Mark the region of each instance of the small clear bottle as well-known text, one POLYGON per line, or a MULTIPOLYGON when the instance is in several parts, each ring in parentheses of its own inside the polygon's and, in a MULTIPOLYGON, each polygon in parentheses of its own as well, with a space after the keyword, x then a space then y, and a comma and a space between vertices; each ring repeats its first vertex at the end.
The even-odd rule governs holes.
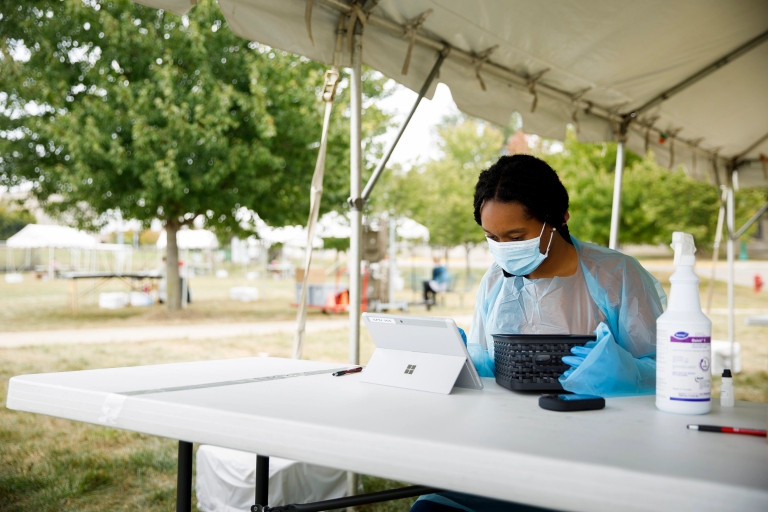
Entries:
POLYGON ((734 407, 734 389, 732 375, 730 369, 724 369, 722 376, 722 381, 720 389, 720 403, 721 407, 734 407))

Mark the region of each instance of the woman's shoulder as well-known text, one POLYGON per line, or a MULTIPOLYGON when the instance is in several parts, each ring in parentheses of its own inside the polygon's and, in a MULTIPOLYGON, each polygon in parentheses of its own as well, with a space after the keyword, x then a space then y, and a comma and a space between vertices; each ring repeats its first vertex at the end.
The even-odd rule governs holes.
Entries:
POLYGON ((587 242, 583 242, 572 237, 574 244, 576 247, 581 260, 589 271, 593 269, 602 273, 607 273, 619 279, 627 272, 635 273, 636 272, 647 273, 638 260, 631 256, 625 254, 618 251, 587 242))
POLYGON ((605 291, 615 300, 624 295, 621 291, 631 289, 638 293, 645 289, 645 295, 651 297, 655 294, 662 305, 666 304, 666 294, 656 278, 651 275, 640 263, 637 259, 617 251, 573 238, 574 244, 578 250, 583 269, 594 277, 596 284, 605 291))

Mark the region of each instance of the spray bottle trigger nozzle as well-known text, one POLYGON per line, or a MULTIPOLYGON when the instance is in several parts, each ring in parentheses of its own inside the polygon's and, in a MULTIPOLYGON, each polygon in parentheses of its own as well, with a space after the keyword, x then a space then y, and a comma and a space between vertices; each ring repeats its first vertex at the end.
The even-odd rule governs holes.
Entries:
POLYGON ((674 265, 684 265, 693 266, 695 263, 695 256, 696 249, 693 237, 691 234, 682 232, 674 232, 671 247, 674 251, 674 265))

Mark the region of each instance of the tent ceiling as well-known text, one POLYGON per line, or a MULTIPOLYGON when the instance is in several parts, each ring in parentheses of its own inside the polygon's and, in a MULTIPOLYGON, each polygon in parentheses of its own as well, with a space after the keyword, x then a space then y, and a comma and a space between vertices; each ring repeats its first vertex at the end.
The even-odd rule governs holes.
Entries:
MULTIPOLYGON (((627 147, 641 153, 651 148, 662 165, 681 164, 696 178, 716 182, 725 181, 724 170, 734 157, 740 157, 740 185, 768 185, 758 157, 768 153, 768 29, 768 3, 763 0, 687 0, 628 2, 609 0, 532 1, 528 0, 381 0, 372 11, 364 32, 364 63, 416 91, 428 75, 440 47, 451 46, 451 52, 441 70, 439 80, 448 85, 460 110, 505 126, 514 110, 522 114, 526 131, 562 140, 567 122, 575 124, 581 141, 616 140, 620 120, 653 98, 754 39, 749 51, 631 119, 627 147), (403 35, 409 20, 432 9, 418 30, 408 73, 401 73, 409 42, 403 35), (714 177, 709 159, 717 154, 721 174, 714 177)), ((350 12, 349 2, 342 0, 315 0, 312 18, 313 45, 308 36, 305 21, 306 0, 218 0, 231 28, 242 37, 331 64, 339 12, 350 12)), ((197 0, 139 0, 144 4, 184 14, 197 0)))

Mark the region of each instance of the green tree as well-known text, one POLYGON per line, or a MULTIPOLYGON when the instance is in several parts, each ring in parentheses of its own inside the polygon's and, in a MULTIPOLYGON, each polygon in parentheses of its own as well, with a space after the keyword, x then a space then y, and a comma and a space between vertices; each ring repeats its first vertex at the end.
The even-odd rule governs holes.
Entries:
MULTIPOLYGON (((248 221, 254 213, 272 225, 306 222, 310 181, 319 140, 323 106, 318 99, 326 66, 234 36, 214 0, 204 0, 186 16, 180 17, 123 0, 32 0, 0 8, 0 101, 5 115, 0 140, 0 185, 33 184, 32 191, 46 211, 86 227, 97 227, 119 208, 124 218, 135 218, 147 224, 154 218, 162 219, 168 234, 169 308, 179 308, 176 232, 198 218, 215 231, 234 234, 250 228, 248 221)), ((323 208, 340 208, 348 194, 348 121, 336 114, 330 131, 323 208)), ((369 71, 364 82, 366 147, 375 152, 374 138, 385 130, 387 117, 367 100, 383 95, 385 78, 369 71)), ((343 112, 348 103, 343 82, 336 112, 343 112)))
MULTIPOLYGON (((693 180, 680 169, 670 171, 658 165, 651 153, 644 158, 627 151, 623 182, 620 227, 620 242, 632 244, 669 244, 674 231, 685 231, 693 235, 699 247, 710 247, 714 240, 719 206, 719 191, 713 185, 693 180)), ((537 155, 543 158, 556 170, 569 193, 571 217, 568 227, 576 237, 602 245, 608 245, 610 225, 617 145, 612 143, 578 143, 574 131, 568 131, 562 152, 548 154, 538 151, 537 155)), ((766 200, 765 192, 762 188, 737 191, 736 225, 742 225, 766 200)), ((754 232, 754 226, 747 234, 754 232)))
POLYGON ((484 234, 474 221, 472 208, 474 189, 479 173, 491 165, 499 156, 504 140, 500 130, 488 124, 468 117, 448 118, 438 130, 438 144, 443 157, 414 167, 406 172, 393 172, 387 176, 376 200, 376 207, 381 210, 389 210, 392 214, 408 216, 426 226, 430 233, 430 243, 447 249, 461 245, 465 246, 467 257, 467 276, 470 272, 469 251, 474 244, 484 241, 484 234))
POLYGON ((35 217, 28 211, 24 209, 17 209, 11 208, 7 205, 0 202, 0 240, 6 240, 15 234, 28 224, 32 224, 36 223, 35 217))

